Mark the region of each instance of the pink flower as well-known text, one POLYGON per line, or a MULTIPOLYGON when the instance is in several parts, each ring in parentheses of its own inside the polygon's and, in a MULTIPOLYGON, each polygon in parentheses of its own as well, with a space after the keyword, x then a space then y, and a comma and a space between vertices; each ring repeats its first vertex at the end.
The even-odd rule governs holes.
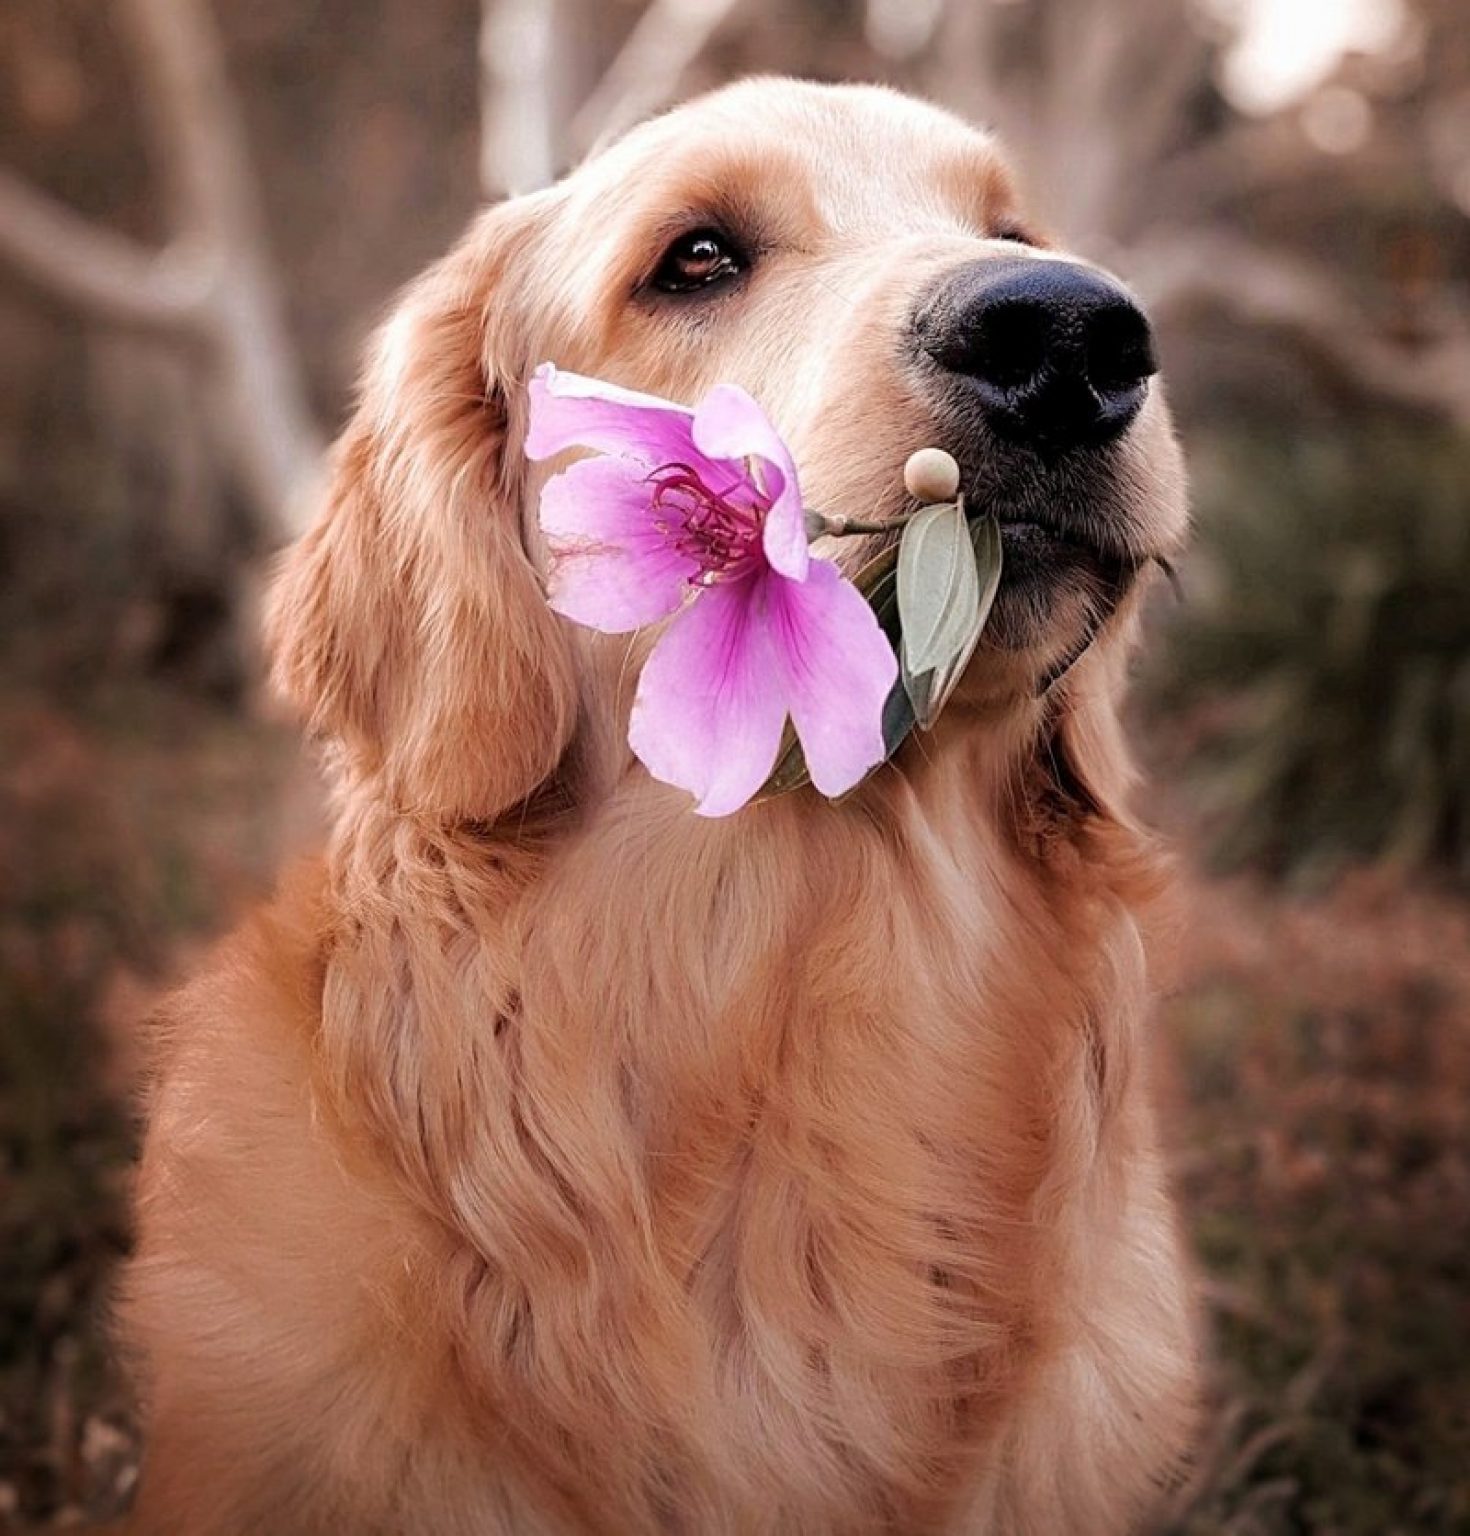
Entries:
POLYGON ((552 552, 548 599, 557 612, 602 632, 622 633, 676 614, 650 655, 638 684, 628 738, 635 753, 657 778, 693 792, 702 815, 723 816, 746 804, 772 772, 788 715, 802 744, 812 781, 828 797, 847 791, 884 757, 882 707, 897 675, 897 659, 865 599, 830 562, 810 556, 796 471, 786 446, 754 400, 737 386, 719 385, 695 410, 556 369, 548 362, 531 379, 527 454, 538 461, 578 446, 605 456, 576 462, 545 485, 539 515, 552 552))

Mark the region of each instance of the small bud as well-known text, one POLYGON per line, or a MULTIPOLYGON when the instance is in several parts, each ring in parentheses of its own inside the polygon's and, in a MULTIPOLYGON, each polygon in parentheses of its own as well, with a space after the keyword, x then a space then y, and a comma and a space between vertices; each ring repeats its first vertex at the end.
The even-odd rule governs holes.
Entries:
POLYGON ((910 456, 904 467, 904 482, 909 494, 922 503, 939 503, 953 500, 958 494, 960 482, 960 469, 954 457, 944 450, 936 447, 927 447, 917 451, 910 456))

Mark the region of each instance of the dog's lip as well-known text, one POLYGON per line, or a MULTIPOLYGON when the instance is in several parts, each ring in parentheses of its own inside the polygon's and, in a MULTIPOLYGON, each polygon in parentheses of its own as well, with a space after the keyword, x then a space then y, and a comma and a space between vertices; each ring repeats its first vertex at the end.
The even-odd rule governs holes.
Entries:
POLYGON ((1137 564, 1150 558, 1150 553, 1135 547, 1122 528, 1111 528, 1104 519, 1090 521, 1065 514, 1066 492, 1048 496, 1046 486, 1027 477, 987 474, 979 478, 965 472, 961 488, 970 515, 993 515, 1001 532, 1003 553, 1017 564, 1053 564, 1081 560, 1107 567, 1137 564))
POLYGON ((1053 526, 1028 518, 998 519, 1003 554, 1006 564, 1013 572, 1019 569, 1056 565, 1081 558, 1092 561, 1105 557, 1105 553, 1089 541, 1072 535, 1053 526))
POLYGON ((1043 539, 1049 542, 1085 543, 1086 542, 1063 530, 1034 518, 1020 517, 1002 517, 997 519, 1003 537, 1028 542, 1043 539))
POLYGON ((1044 496, 1007 494, 1006 487, 993 481, 972 483, 967 478, 961 487, 969 514, 994 516, 1001 533, 1004 553, 1039 559, 1072 554, 1107 563, 1136 560, 1139 552, 1127 547, 1124 541, 1108 537, 1108 529, 1099 525, 1089 526, 1049 509, 1044 496))
POLYGON ((1002 580, 1007 570, 1012 575, 1056 573, 1083 565, 1102 574, 1135 567, 1141 563, 1138 555, 1094 540, 1080 530, 1067 529, 1034 517, 998 517, 1004 562, 1002 580))
POLYGON ((1033 517, 1019 516, 997 516, 1004 552, 1042 555, 1053 552, 1060 546, 1091 555, 1105 556, 1110 553, 1082 534, 1033 517))

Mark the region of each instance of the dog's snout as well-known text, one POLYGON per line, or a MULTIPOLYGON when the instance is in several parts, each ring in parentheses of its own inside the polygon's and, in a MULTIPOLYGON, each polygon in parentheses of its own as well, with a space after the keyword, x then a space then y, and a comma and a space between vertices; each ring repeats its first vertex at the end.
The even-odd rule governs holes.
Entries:
POLYGON ((1001 437, 1035 447, 1057 449, 1098 445, 1120 434, 1138 412, 1156 365, 1149 322, 1122 286, 1099 272, 1074 263, 1040 259, 972 262, 951 275, 918 320, 922 349, 945 370, 960 377, 979 398, 989 427, 1001 437))

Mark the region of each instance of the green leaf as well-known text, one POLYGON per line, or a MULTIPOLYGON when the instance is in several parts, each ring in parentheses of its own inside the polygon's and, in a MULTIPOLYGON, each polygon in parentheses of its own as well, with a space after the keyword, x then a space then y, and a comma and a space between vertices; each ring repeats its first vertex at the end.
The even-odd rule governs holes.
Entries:
POLYGON ((784 732, 775 767, 762 787, 753 798, 757 802, 797 789, 810 782, 810 776, 800 741, 788 721, 784 732))
POLYGON ((905 526, 900 546, 897 582, 905 669, 914 677, 946 665, 973 637, 979 600, 979 582, 962 500, 927 507, 905 526))
POLYGON ((854 586, 865 596, 885 631, 891 639, 896 639, 898 620, 895 575, 899 552, 897 545, 891 545, 863 565, 852 578, 854 586))
POLYGON ((925 730, 932 728, 962 677, 973 655, 994 603, 1001 575, 1002 545, 998 524, 992 516, 972 520, 968 526, 968 544, 977 586, 976 609, 971 626, 961 635, 957 635, 958 643, 947 657, 925 671, 915 671, 902 648, 903 678, 911 702, 916 723, 925 730))

